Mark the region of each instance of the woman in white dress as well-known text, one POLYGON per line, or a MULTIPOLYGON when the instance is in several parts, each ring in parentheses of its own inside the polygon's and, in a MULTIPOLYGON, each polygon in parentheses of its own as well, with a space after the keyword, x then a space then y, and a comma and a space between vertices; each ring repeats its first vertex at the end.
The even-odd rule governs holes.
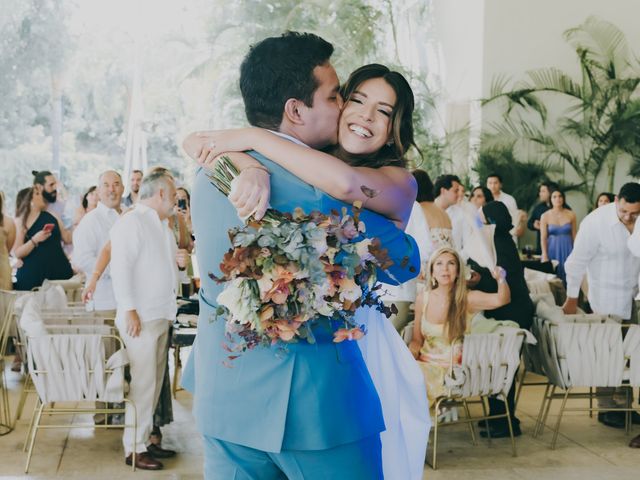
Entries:
MULTIPOLYGON (((339 144, 331 155, 298 144, 262 129, 252 128, 191 134, 184 142, 186 152, 202 152, 198 160, 201 164, 210 165, 220 153, 228 153, 234 163, 256 161, 239 151, 255 150, 288 170, 298 177, 334 197, 349 203, 361 201, 366 208, 386 216, 402 228, 406 227, 416 195, 416 183, 410 172, 405 169, 405 152, 414 145, 412 118, 414 103, 413 94, 409 85, 402 75, 378 64, 371 64, 354 71, 341 91, 344 103, 338 127, 339 144)), ((381 434, 383 466, 385 479, 422 479, 430 422, 426 393, 423 377, 408 348, 391 323, 378 311, 361 308, 356 319, 367 325, 368 333, 359 344, 382 403, 386 431, 381 434)), ((268 192, 253 193, 249 203, 245 199, 236 205, 242 216, 257 210, 263 213, 268 199, 268 192)))

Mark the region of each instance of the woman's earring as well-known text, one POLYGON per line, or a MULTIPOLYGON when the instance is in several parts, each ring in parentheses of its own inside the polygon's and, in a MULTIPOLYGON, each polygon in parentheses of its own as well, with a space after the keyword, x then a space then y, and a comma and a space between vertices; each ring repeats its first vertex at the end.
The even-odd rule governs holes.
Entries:
POLYGON ((432 278, 431 281, 432 287, 437 287, 437 282, 435 278, 432 278))

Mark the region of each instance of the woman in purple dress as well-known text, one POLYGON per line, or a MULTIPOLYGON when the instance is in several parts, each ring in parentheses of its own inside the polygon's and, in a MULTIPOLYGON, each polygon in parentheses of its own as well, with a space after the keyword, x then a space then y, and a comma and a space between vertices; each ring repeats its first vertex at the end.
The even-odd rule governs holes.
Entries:
POLYGON ((546 212, 541 217, 540 222, 542 256, 541 260, 544 262, 552 260, 558 261, 557 274, 566 285, 566 276, 564 268, 564 264, 572 249, 576 234, 576 214, 565 206, 565 195, 561 190, 556 190, 551 193, 551 202, 552 208, 546 212))

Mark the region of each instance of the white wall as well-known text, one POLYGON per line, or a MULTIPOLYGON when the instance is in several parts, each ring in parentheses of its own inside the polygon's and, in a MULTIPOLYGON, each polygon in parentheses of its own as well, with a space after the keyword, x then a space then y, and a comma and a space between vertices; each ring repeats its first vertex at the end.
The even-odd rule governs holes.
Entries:
MULTIPOLYGON (((433 26, 438 43, 438 74, 440 81, 441 96, 437 100, 437 110, 442 131, 452 132, 469 125, 471 131, 469 145, 477 141, 481 126, 480 110, 478 100, 482 97, 484 20, 485 0, 432 0, 433 26)), ((473 153, 470 148, 454 151, 454 172, 463 173, 469 168, 473 153)))

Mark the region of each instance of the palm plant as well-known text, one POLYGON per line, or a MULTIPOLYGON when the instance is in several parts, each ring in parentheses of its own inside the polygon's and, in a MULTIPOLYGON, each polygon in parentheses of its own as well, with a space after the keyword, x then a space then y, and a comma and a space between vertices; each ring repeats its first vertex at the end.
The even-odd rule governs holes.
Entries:
POLYGON ((546 160, 563 162, 572 168, 580 180, 579 188, 591 205, 596 191, 596 183, 601 173, 606 173, 609 191, 613 191, 618 160, 627 153, 633 160, 629 174, 640 177, 640 100, 635 97, 640 81, 640 68, 637 60, 629 50, 624 34, 615 25, 590 16, 583 24, 564 33, 564 37, 576 51, 582 76, 578 82, 557 68, 546 68, 527 72, 527 79, 516 84, 512 90, 506 91, 507 82, 504 77, 495 78, 491 91, 491 97, 483 101, 483 105, 499 100, 507 101, 502 122, 493 122, 487 139, 489 144, 505 144, 532 148, 532 152, 546 160), (546 102, 557 101, 558 97, 562 98, 567 106, 564 112, 555 118, 549 112, 546 102))

